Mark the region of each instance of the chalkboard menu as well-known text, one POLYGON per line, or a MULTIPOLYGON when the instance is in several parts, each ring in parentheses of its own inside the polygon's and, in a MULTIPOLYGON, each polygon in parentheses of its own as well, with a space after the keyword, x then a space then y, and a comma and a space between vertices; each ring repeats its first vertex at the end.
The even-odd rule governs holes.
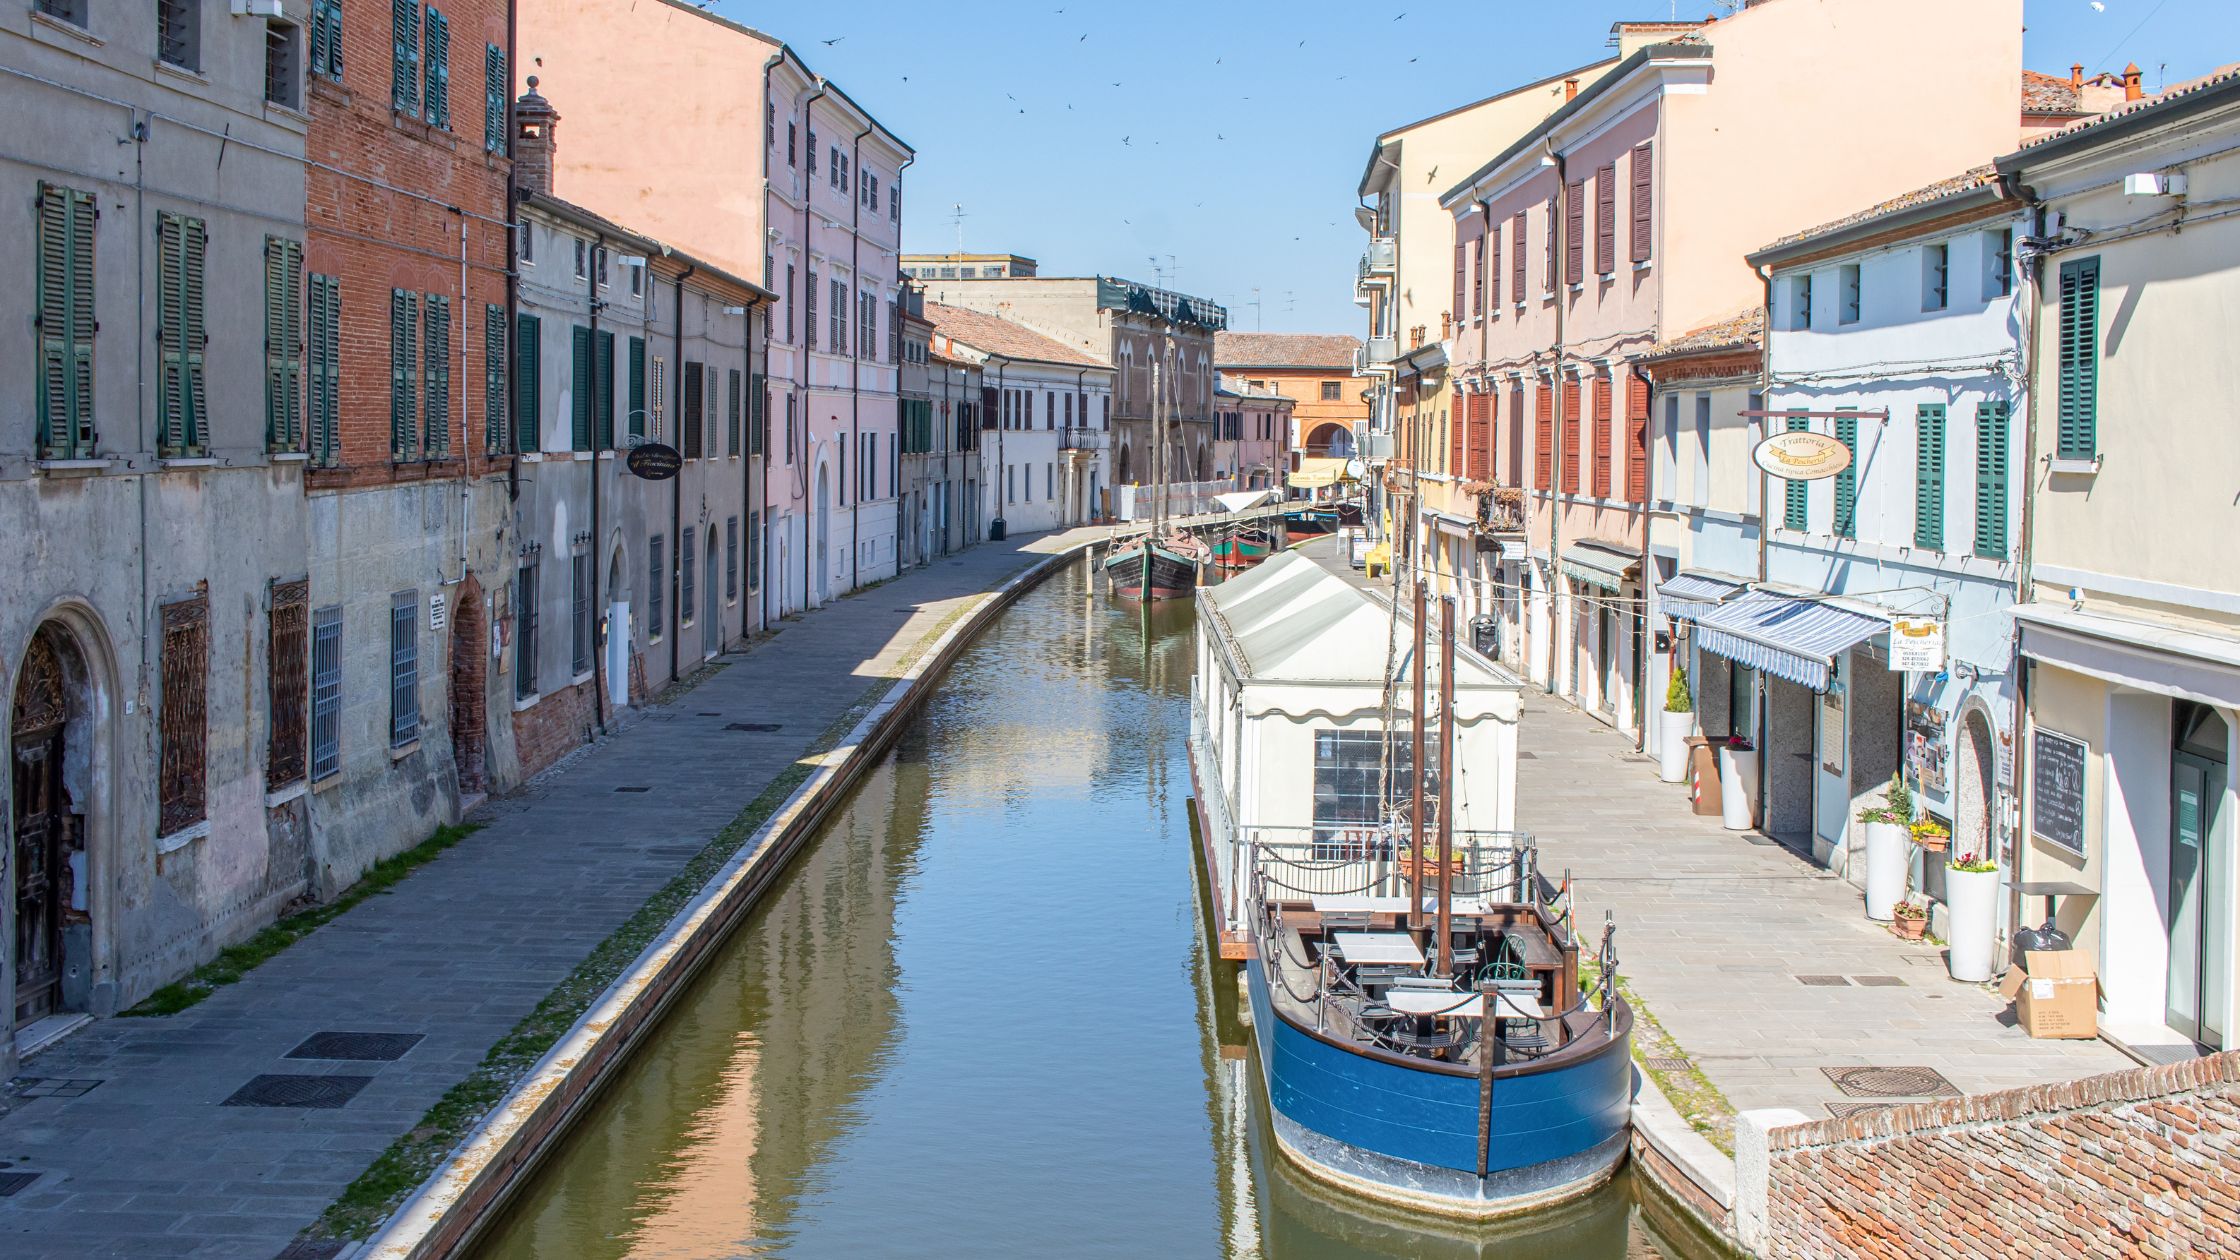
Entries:
POLYGON ((2080 855, 2084 853, 2084 813, 2086 744, 2070 737, 2042 729, 2033 732, 2031 785, 2032 831, 2035 836, 2080 855))

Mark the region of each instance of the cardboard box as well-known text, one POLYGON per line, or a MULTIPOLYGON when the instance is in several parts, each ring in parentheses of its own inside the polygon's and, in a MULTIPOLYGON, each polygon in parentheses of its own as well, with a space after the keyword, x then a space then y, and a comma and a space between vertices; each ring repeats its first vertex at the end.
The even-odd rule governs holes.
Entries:
POLYGON ((2033 1038, 2089 1039, 2097 1036, 2096 1013, 2100 990, 2092 957, 2087 951, 2075 950, 2026 952, 2021 966, 2010 969, 2002 983, 2002 992, 2014 1002, 2018 1024, 2033 1038))

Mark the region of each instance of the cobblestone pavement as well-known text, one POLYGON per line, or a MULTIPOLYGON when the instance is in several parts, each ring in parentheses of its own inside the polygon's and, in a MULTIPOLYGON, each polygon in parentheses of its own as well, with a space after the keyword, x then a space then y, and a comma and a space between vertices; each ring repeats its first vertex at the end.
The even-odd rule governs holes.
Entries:
POLYGON ((2104 1042, 2030 1039, 2014 1026, 1996 987, 1953 982, 1935 943, 1907 943, 1865 918, 1861 891, 1762 835, 1724 831, 1717 818, 1693 815, 1683 786, 1659 782, 1653 762, 1633 752, 1631 737, 1534 688, 1528 688, 1518 770, 1519 826, 1538 835, 1544 872, 1571 870, 1583 929, 1596 933, 1607 909, 1615 914, 1621 971, 1632 991, 1738 1110, 1785 1106, 1823 1118, 1834 1104, 1866 1102, 1838 1090, 1822 1069, 1863 1065, 1932 1067, 1962 1093, 1990 1091, 2132 1067, 2134 1062, 2104 1042))
POLYGON ((169 1017, 104 1019, 29 1060, 18 1077, 75 1084, 45 1096, 18 1096, 0 1124, 0 1182, 19 1172, 37 1177, 0 1202, 0 1257, 205 1256, 262 1260, 275 1255, 573 969, 964 600, 998 585, 1035 558, 1102 529, 985 544, 788 621, 699 684, 514 794, 479 809, 483 828, 385 894, 372 898, 189 1010, 169 1017), (285 1057, 319 1032, 418 1034, 421 1038, 394 1062, 285 1057), (359 1087, 336 1106, 224 1105, 263 1074, 339 1078, 312 1088, 359 1087), (727 731, 738 721, 777 724, 772 731, 727 731))

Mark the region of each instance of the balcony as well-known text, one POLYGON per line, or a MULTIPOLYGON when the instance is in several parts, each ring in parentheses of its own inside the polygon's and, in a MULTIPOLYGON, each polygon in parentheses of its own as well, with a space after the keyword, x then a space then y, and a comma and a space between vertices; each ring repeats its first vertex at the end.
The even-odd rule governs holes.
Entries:
POLYGON ((1489 487, 1478 493, 1477 520, 1475 531, 1479 550, 1498 550, 1498 542, 1504 536, 1514 537, 1522 534, 1526 525, 1523 490, 1511 487, 1489 487))
POLYGON ((1365 374, 1389 364, 1397 357, 1396 339, 1390 336, 1371 337, 1357 352, 1356 374, 1365 374))
POLYGON ((1062 450, 1091 452, 1110 449, 1111 433, 1100 428, 1067 427, 1060 430, 1060 446, 1062 450))
POLYGON ((1391 236, 1372 237, 1362 259, 1363 274, 1392 275, 1396 266, 1396 242, 1391 236))

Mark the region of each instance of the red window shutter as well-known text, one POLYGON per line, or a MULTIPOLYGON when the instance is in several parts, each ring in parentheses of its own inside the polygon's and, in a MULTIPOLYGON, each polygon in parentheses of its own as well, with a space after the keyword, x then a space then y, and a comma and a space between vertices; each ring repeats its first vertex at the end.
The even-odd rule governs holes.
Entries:
POLYGON ((1593 460, 1591 493, 1596 497, 1608 498, 1612 484, 1612 379, 1606 370, 1593 379, 1593 460))
POLYGON ((1535 398, 1535 455, 1534 484, 1540 490, 1552 490, 1554 486, 1553 471, 1554 447, 1551 388, 1543 381, 1535 398))
POLYGON ((1646 503, 1648 499, 1648 428, 1651 411, 1651 394, 1649 381, 1637 375, 1630 375, 1627 413, 1628 424, 1626 448, 1627 469, 1626 498, 1631 502, 1646 503))
POLYGON ((1466 475, 1469 480, 1483 482, 1490 481, 1490 470, 1493 422, 1492 411, 1493 395, 1481 392, 1469 396, 1469 439, 1466 449, 1466 475))
POLYGON ((1521 304, 1526 300, 1527 286, 1527 248, 1526 215, 1521 209, 1511 220, 1512 252, 1513 257, 1511 281, 1512 301, 1521 304))
POLYGON ((1569 186, 1566 199, 1565 228, 1565 283, 1571 285, 1583 284, 1584 267, 1585 180, 1572 182, 1569 186))
POLYGON ((1524 387, 1520 382, 1511 386, 1508 414, 1508 424, 1506 448, 1508 463, 1505 480, 1508 485, 1519 488, 1523 487, 1523 427, 1525 423, 1524 387))
POLYGON ((1488 236, 1482 232, 1473 243, 1472 276, 1472 294, 1471 311, 1474 316, 1482 316, 1486 307, 1487 251, 1492 242, 1488 236))
POLYGON ((1569 492, 1575 494, 1579 492, 1583 483, 1581 472, 1580 393, 1577 376, 1567 375, 1563 378, 1562 407, 1562 435, 1564 468, 1563 486, 1569 492))
POLYGON ((1480 259, 1480 284, 1487 292, 1487 302, 1496 312, 1501 302, 1500 262, 1501 256, 1501 225, 1495 224, 1490 227, 1480 259))
POLYGON ((1466 394, 1458 394, 1447 430, 1448 449, 1445 471, 1449 476, 1460 476, 1463 469, 1470 396, 1466 394))
POLYGON ((1652 144, 1644 142, 1632 150, 1629 166, 1631 181, 1631 259, 1637 263, 1651 258, 1652 244, 1651 214, 1653 201, 1652 168, 1652 144))
POLYGON ((1616 165, 1614 161, 1603 166, 1596 174, 1596 271, 1599 276, 1614 273, 1615 261, 1616 165))
POLYGON ((1544 264, 1544 278, 1546 291, 1552 293, 1558 285, 1557 265, 1558 209, 1558 198, 1551 197, 1546 204, 1546 254, 1544 264))

